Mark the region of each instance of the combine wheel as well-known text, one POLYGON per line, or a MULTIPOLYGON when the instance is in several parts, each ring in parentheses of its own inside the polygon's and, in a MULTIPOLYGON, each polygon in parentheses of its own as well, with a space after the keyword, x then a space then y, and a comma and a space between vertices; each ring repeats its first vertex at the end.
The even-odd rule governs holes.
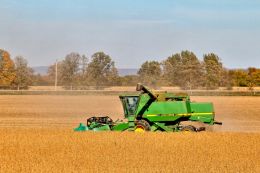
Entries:
POLYGON ((150 126, 148 122, 144 120, 140 120, 136 122, 135 130, 133 131, 137 132, 141 132, 150 131, 150 126))
POLYGON ((90 126, 91 123, 96 121, 96 117, 92 117, 88 119, 87 120, 87 126, 90 126))
POLYGON ((190 125, 186 126, 185 126, 180 130, 183 132, 196 132, 196 128, 194 126, 190 125))

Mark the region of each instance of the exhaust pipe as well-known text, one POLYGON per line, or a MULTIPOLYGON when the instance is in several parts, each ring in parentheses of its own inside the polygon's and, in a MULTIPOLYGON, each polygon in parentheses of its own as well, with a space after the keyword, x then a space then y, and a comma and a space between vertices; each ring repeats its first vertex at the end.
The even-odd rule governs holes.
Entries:
POLYGON ((220 122, 214 121, 214 124, 221 125, 222 125, 222 122, 220 122))

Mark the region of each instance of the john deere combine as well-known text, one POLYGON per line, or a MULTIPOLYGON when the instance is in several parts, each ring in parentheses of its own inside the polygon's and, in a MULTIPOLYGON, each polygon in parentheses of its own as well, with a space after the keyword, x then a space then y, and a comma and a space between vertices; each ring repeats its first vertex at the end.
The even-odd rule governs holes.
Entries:
POLYGON ((102 117, 92 117, 87 120, 86 124, 81 123, 78 127, 73 130, 78 131, 86 131, 90 130, 95 131, 134 131, 138 132, 145 131, 164 131, 168 132, 189 131, 200 131, 205 130, 205 127, 200 127, 198 128, 191 125, 183 125, 184 123, 187 124, 187 122, 200 122, 203 124, 207 124, 211 125, 223 123, 214 121, 214 111, 212 103, 203 103, 191 102, 189 96, 179 96, 172 93, 153 91, 146 87, 140 84, 137 84, 136 90, 142 92, 138 95, 120 95, 119 97, 122 103, 124 111, 125 121, 122 120, 114 122, 112 119, 106 116, 102 117))

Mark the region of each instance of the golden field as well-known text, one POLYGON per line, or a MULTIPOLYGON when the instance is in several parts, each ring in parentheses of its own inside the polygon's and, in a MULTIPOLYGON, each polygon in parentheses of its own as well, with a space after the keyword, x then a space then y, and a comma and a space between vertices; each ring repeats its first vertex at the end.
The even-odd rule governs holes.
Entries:
POLYGON ((127 132, 123 133, 115 132, 103 132, 99 133, 89 132, 77 133, 64 129, 24 129, 20 130, 14 129, 2 129, 0 139, 0 161, 1 165, 0 172, 260 172, 259 150, 260 134, 236 133, 209 133, 202 132, 198 134, 174 133, 135 133, 127 132))
POLYGON ((118 96, 93 96, 89 95, 81 96, 49 96, 45 95, 37 96, 21 95, 19 96, 0 96, 0 172, 121 172, 260 172, 260 101, 260 97, 192 97, 191 100, 202 101, 212 101, 215 107, 216 119, 223 122, 223 126, 216 126, 213 132, 204 132, 187 134, 181 133, 157 133, 105 132, 100 133, 86 132, 73 132, 73 128, 80 122, 84 122, 88 116, 99 115, 106 115, 110 116, 114 119, 121 118, 123 113, 118 96))

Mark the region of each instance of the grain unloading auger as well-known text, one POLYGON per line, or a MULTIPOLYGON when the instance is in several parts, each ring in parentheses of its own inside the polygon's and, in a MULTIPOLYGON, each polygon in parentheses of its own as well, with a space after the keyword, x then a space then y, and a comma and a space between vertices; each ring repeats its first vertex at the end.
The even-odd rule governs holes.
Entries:
POLYGON ((205 127, 201 127, 197 128, 191 125, 183 125, 183 122, 200 122, 204 124, 212 125, 217 124, 221 125, 223 123, 214 121, 214 112, 213 103, 191 102, 189 96, 184 96, 176 95, 172 93, 163 92, 159 91, 153 91, 146 87, 141 84, 137 84, 136 90, 142 92, 138 95, 120 95, 119 97, 123 106, 124 114, 126 121, 120 120, 115 122, 110 118, 106 116, 100 117, 94 117, 88 118, 86 124, 81 123, 78 127, 73 130, 78 131, 86 131, 90 130, 95 131, 162 131, 172 132, 183 131, 200 131, 205 130, 205 127))

